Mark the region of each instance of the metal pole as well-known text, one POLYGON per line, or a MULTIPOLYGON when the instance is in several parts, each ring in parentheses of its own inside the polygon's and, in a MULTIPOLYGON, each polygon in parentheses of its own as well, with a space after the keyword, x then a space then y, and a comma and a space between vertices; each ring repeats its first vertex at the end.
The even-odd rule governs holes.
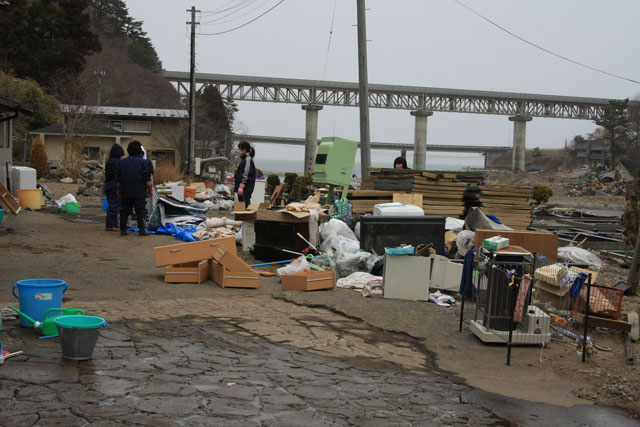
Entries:
POLYGON ((636 235, 636 243, 635 247, 634 256, 629 270, 627 280, 627 284, 631 286, 630 294, 635 295, 638 293, 638 269, 640 265, 640 226, 636 235))
POLYGON ((365 0, 357 0, 358 49, 359 87, 360 134, 361 166, 361 178, 364 180, 369 178, 369 167, 371 163, 370 146, 369 107, 368 75, 367 66, 366 13, 365 4, 365 0))
POLYGON ((588 325, 590 305, 591 283, 593 277, 589 273, 587 281, 587 293, 584 317, 584 329, 583 344, 582 363, 586 362, 587 343, 588 325))
POLYGON ((186 10, 191 12, 191 21, 186 23, 191 24, 191 31, 190 68, 190 82, 189 105, 189 121, 188 144, 188 156, 187 171, 189 175, 193 176, 193 160, 195 153, 195 148, 194 144, 195 138, 195 94, 196 90, 195 75, 195 29, 197 24, 195 21, 196 12, 198 12, 194 5, 190 10, 186 10))
POLYGON ((460 317, 459 322, 459 332, 463 331, 462 330, 463 324, 463 317, 465 301, 465 297, 463 296, 462 296, 461 305, 460 317))

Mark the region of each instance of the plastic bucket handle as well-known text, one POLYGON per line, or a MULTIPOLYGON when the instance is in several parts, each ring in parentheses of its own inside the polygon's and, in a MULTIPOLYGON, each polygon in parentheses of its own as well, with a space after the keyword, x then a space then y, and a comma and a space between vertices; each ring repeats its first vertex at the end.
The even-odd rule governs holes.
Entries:
MULTIPOLYGON (((49 315, 50 312, 58 312, 63 313, 66 311, 64 310, 69 310, 69 308, 51 308, 47 310, 44 315, 44 319, 46 319, 49 315)), ((73 311, 74 309, 75 314, 79 314, 83 315, 86 313, 81 309, 75 309, 74 307, 73 311)))
MULTIPOLYGON (((17 282, 13 285, 12 292, 13 296, 17 299, 19 299, 19 295, 17 294, 16 293, 16 288, 17 290, 21 282, 17 282)), ((65 293, 68 288, 68 284, 66 281, 62 283, 64 283, 64 287, 63 288, 62 293, 65 293)))

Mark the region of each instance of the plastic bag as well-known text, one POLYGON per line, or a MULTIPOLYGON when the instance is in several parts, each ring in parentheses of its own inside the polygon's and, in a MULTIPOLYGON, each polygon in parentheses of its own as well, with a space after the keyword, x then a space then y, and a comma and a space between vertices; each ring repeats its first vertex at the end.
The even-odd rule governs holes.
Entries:
POLYGON ((299 273, 310 270, 310 266, 308 262, 305 257, 300 257, 283 267, 277 269, 277 274, 280 276, 299 273))
POLYGON ((371 285, 371 287, 382 287, 382 277, 373 275, 369 273, 361 272, 356 272, 346 277, 342 278, 337 281, 337 287, 347 289, 361 289, 368 285, 371 285))
POLYGON ((361 251, 353 253, 338 252, 336 258, 336 270, 338 277, 342 278, 350 275, 356 272, 370 272, 378 258, 377 256, 368 252, 361 251))
POLYGON ((337 234, 353 240, 358 240, 352 230, 343 222, 337 219, 332 219, 327 222, 322 224, 319 228, 320 234, 323 240, 328 238, 333 231, 337 234))
POLYGON ((475 232, 466 230, 461 230, 458 234, 456 241, 456 245, 458 250, 458 254, 464 257, 468 251, 474 248, 475 244, 475 232))
POLYGON ((326 252, 332 250, 336 252, 344 252, 351 253, 356 252, 360 250, 360 245, 359 241, 347 238, 334 232, 333 232, 320 244, 319 248, 321 251, 326 252))
POLYGON ((327 255, 325 254, 326 255, 321 255, 314 257, 311 261, 311 263, 319 267, 323 268, 323 269, 328 267, 329 268, 333 270, 337 269, 336 268, 336 265, 333 259, 327 255))
POLYGON ((583 264, 588 264, 590 269, 598 271, 601 269, 602 265, 600 258, 596 255, 585 249, 581 248, 568 246, 569 247, 564 247, 558 248, 558 258, 572 263, 583 264))
POLYGON ((353 232, 354 230, 354 234, 359 241, 360 239, 360 235, 361 225, 360 221, 358 221, 355 226, 353 232))

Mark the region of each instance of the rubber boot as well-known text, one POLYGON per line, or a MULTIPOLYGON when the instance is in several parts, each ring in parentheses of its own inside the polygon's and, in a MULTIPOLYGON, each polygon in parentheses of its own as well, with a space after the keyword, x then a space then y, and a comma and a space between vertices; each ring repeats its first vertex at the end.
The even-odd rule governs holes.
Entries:
POLYGON ((120 217, 120 235, 123 236, 124 236, 128 235, 127 228, 127 223, 128 215, 124 216, 121 212, 120 217))
POLYGON ((138 220, 139 235, 142 236, 147 236, 150 234, 145 231, 145 225, 143 220, 138 220))

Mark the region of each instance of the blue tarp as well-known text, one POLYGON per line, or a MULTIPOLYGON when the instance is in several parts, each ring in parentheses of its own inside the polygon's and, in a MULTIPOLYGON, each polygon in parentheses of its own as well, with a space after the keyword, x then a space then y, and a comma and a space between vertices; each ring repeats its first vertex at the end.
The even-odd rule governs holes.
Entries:
POLYGON ((171 235, 177 239, 187 242, 193 242, 197 240, 192 235, 196 231, 196 227, 189 228, 183 229, 176 227, 174 224, 166 222, 164 226, 157 227, 156 233, 159 234, 171 235))

